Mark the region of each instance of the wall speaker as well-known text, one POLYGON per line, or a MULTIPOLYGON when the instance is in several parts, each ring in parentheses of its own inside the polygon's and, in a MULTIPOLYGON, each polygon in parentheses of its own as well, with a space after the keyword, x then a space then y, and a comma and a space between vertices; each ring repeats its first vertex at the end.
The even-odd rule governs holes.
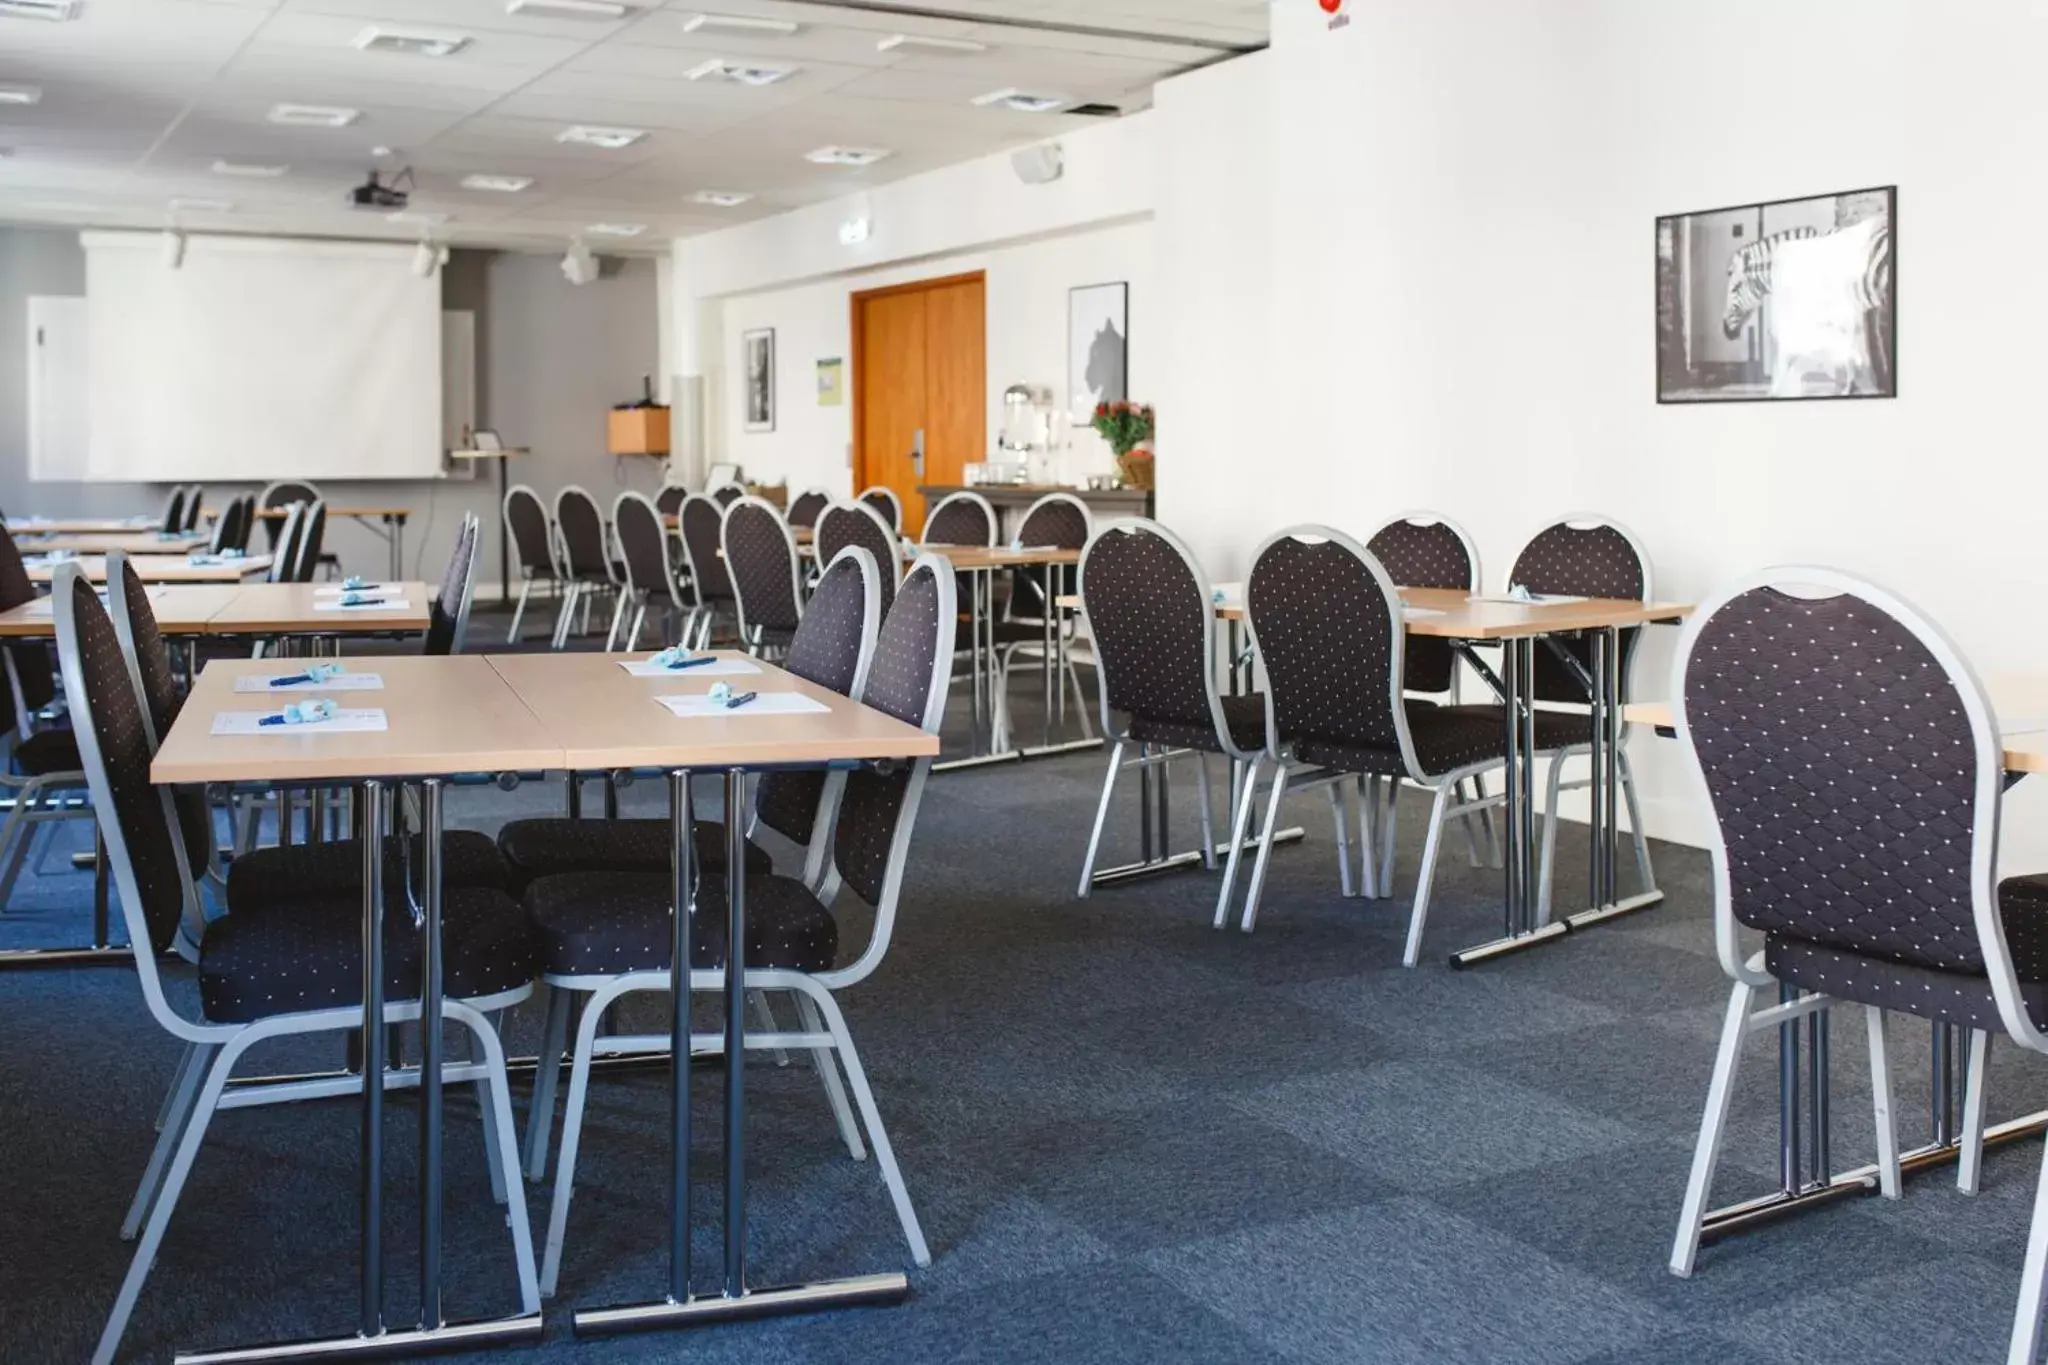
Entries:
POLYGON ((1063 173, 1063 155, 1060 143, 1050 142, 1021 149, 1012 154, 1011 166, 1022 183, 1034 185, 1048 183, 1059 179, 1063 173))

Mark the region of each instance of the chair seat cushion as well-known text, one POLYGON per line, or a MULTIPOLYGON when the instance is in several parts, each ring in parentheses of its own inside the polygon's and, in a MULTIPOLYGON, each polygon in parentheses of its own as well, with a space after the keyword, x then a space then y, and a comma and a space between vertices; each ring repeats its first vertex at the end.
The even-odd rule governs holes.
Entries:
MULTIPOLYGON (((1406 701, 1408 725, 1417 761, 1425 775, 1436 775, 1478 764, 1502 761, 1505 746, 1504 725, 1497 716, 1468 713, 1466 708, 1441 708, 1425 701, 1406 701)), ((1406 775, 1406 765, 1399 751, 1292 735, 1287 738, 1298 760, 1334 770, 1377 775, 1406 775)))
MULTIPOLYGON (((246 1023, 280 1014, 361 1005, 362 907, 359 896, 329 896, 323 899, 229 914, 209 924, 202 939, 198 974, 202 1009, 207 1020, 223 1023, 246 1023)), ((500 890, 450 887, 443 896, 444 989, 448 998, 480 998, 531 984, 538 964, 533 934, 517 902, 500 890)), ((387 1000, 417 999, 420 970, 420 939, 401 893, 388 897, 383 924, 387 1000)))
MULTIPOLYGON (((630 872, 586 872, 543 878, 526 890, 525 907, 539 937, 544 971, 564 975, 605 974, 670 967, 671 903, 667 876, 630 872)), ((747 966, 821 973, 835 964, 839 927, 827 908, 799 880, 769 875, 748 875, 746 882, 747 966)), ((727 901, 725 876, 708 872, 700 878, 692 921, 691 960, 696 969, 720 969, 727 961, 727 901)))
MULTIPOLYGON (((1143 742, 1215 752, 1224 752, 1209 718, 1194 722, 1133 714, 1128 737, 1143 742)), ((1263 749, 1266 743, 1265 697, 1262 693, 1221 698, 1222 710, 1234 744, 1242 751, 1263 749)))
MULTIPOLYGON (((618 871, 667 874, 673 862, 669 820, 663 818, 602 820, 535 818, 509 822, 500 830, 498 846, 518 888, 541 878, 579 872, 618 871)), ((694 853, 700 868, 722 871, 726 865, 725 826, 720 822, 698 821, 694 829, 694 853)), ((768 873, 774 869, 769 852, 750 843, 746 854, 749 873, 768 873)))
MULTIPOLYGON (((1766 935, 1766 968, 1776 978, 1823 995, 1973 1028, 2000 1031, 2003 1027, 1988 977, 1929 968, 1780 934, 1766 935)), ((2048 873, 2009 878, 1998 887, 1999 908, 2028 1015, 2037 1026, 2048 1027, 2048 873)))
POLYGON ((44 776, 82 771, 82 760, 74 733, 67 728, 52 728, 39 731, 17 744, 14 750, 14 762, 19 771, 30 776, 44 776))
MULTIPOLYGON (((233 859, 228 868, 227 901, 231 915, 265 907, 353 894, 362 887, 362 852, 359 840, 349 839, 321 843, 266 847, 249 851, 233 859)), ((450 888, 483 888, 513 895, 518 887, 496 843, 486 834, 455 829, 443 835, 443 885, 450 888)), ((385 837, 385 876, 387 885, 395 885, 404 868, 396 836, 385 837)), ((415 835, 414 858, 423 852, 415 835)))
MULTIPOLYGON (((1547 710, 1539 707, 1536 711, 1535 735, 1536 749, 1540 752, 1590 745, 1592 734, 1591 718, 1588 712, 1547 710)), ((1442 709, 1484 717, 1504 742, 1505 723, 1504 708, 1497 704, 1449 706, 1442 709)))

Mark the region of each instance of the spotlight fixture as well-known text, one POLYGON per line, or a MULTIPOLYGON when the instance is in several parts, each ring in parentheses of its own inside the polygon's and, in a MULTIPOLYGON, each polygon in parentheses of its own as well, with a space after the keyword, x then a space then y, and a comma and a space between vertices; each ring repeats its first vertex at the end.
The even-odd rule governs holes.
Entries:
POLYGON ((352 46, 362 51, 373 51, 439 58, 450 56, 466 47, 470 40, 466 35, 424 32, 372 26, 363 30, 353 41, 352 46))
POLYGON ((755 196, 747 192, 715 190, 700 190, 692 195, 693 202, 716 207, 733 207, 746 202, 755 196))
POLYGON ((798 68, 771 64, 731 61, 715 57, 684 72, 686 79, 696 81, 708 79, 757 87, 767 86, 783 80, 795 73, 798 68))
POLYGON ((581 286, 595 281, 599 275, 599 266, 596 258, 580 237, 573 241, 559 264, 565 279, 572 285, 581 286))
POLYGON ((770 34, 780 36, 791 36, 798 32, 800 26, 792 21, 746 16, 700 13, 686 19, 682 26, 684 33, 711 30, 770 34))
POLYGON ((1046 113, 1054 111, 1071 102, 1063 96, 1028 92, 1013 88, 1005 88, 972 98, 969 103, 980 107, 999 106, 1023 113, 1046 113))
POLYGON ((888 149, 828 145, 817 148, 805 154, 805 159, 815 164, 858 167, 871 165, 891 155, 888 149))
POLYGON ((557 143, 585 145, 611 150, 621 149, 632 145, 648 136, 645 130, 629 128, 586 125, 575 125, 556 135, 557 143))

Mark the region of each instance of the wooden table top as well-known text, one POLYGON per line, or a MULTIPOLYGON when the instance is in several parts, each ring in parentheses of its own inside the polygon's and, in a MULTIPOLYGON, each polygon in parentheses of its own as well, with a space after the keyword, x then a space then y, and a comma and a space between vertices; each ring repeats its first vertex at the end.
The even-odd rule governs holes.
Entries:
MULTIPOLYGON (((1625 599, 1587 599, 1574 603, 1526 604, 1483 600, 1458 589, 1403 588, 1398 589, 1406 607, 1439 614, 1409 616, 1405 623, 1409 634, 1467 640, 1494 640, 1608 627, 1623 627, 1682 620, 1694 609, 1686 604, 1648 603, 1625 599)), ((1218 619, 1236 621, 1245 618, 1242 583, 1214 583, 1213 590, 1222 594, 1214 609, 1218 619)), ((1056 599, 1057 606, 1072 610, 1082 606, 1079 595, 1065 593, 1056 599)))
POLYGON ((582 772, 618 768, 719 768, 822 763, 827 761, 937 756, 939 738, 762 662, 760 674, 708 678, 685 673, 661 677, 635 677, 619 666, 621 659, 650 657, 645 654, 548 653, 486 656, 491 665, 560 744, 563 766, 582 772), (677 717, 655 701, 656 696, 706 693, 714 681, 727 681, 735 691, 799 691, 827 705, 828 712, 789 716, 677 717))
MULTIPOLYGON (((144 582, 180 583, 241 583, 244 579, 268 572, 273 556, 265 553, 248 555, 239 560, 221 564, 193 565, 183 558, 167 556, 138 556, 129 560, 144 582)), ((90 581, 97 583, 105 581, 106 563, 104 556, 81 556, 66 562, 77 565, 90 581)), ((54 580, 56 566, 45 564, 28 567, 30 581, 47 585, 54 580)))
MULTIPOLYGON (((1994 672, 1981 679, 2001 733, 2004 769, 2013 773, 2048 773, 2048 674, 2016 672, 1994 672)), ((1624 720, 1664 731, 1675 726, 1674 709, 1669 701, 1643 701, 1623 707, 1624 720)))
POLYGON ((6 523, 8 531, 17 537, 45 534, 134 534, 151 531, 161 525, 161 516, 151 515, 128 518, 59 518, 41 519, 33 518, 11 519, 6 523))
POLYGON ((158 783, 346 780, 560 769, 563 747, 482 656, 351 657, 350 671, 379 673, 386 684, 382 690, 334 693, 334 700, 349 708, 381 708, 388 714, 386 731, 322 733, 282 725, 259 735, 212 735, 211 730, 217 712, 277 710, 283 698, 233 691, 237 676, 291 672, 294 660, 217 660, 207 665, 152 764, 151 777, 158 783))
POLYGON ((211 542, 211 535, 194 533, 165 537, 156 532, 79 533, 24 538, 16 543, 24 555, 43 554, 54 550, 79 554, 105 554, 119 550, 130 555, 188 554, 196 550, 205 550, 211 542))
MULTIPOLYGON (((204 634, 211 619, 244 589, 227 585, 154 585, 148 590, 152 610, 161 633, 180 636, 204 634)), ((54 618, 52 598, 45 596, 0 613, 0 638, 54 638, 54 618)))
POLYGON ((1079 562, 1081 550, 1043 547, 1028 547, 1020 550, 1005 546, 984 547, 972 546, 906 544, 906 553, 928 552, 945 556, 956 570, 969 571, 1000 568, 1075 565, 1079 562))
POLYGON ((407 603, 405 609, 361 608, 345 610, 319 610, 319 603, 338 601, 335 585, 311 583, 251 584, 240 588, 207 625, 209 634, 327 634, 407 632, 424 631, 429 624, 432 587, 422 582, 403 582, 390 585, 395 591, 378 595, 407 603))
MULTIPOLYGON (((408 507, 386 506, 364 506, 329 503, 326 508, 327 515, 354 518, 380 518, 384 517, 409 518, 414 510, 408 507)), ((283 506, 257 509, 254 515, 258 520, 282 520, 290 508, 283 506)))

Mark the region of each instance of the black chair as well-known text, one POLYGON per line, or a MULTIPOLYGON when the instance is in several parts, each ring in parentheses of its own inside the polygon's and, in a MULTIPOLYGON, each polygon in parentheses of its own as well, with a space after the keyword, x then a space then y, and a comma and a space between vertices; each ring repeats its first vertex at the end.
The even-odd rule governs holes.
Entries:
POLYGON ((832 501, 831 496, 822 489, 812 488, 799 493, 789 504, 787 519, 792 528, 814 528, 819 517, 832 501))
MULTIPOLYGON (((1404 695, 1406 633, 1400 594, 1382 566, 1362 545, 1329 526, 1307 525, 1279 531, 1257 547, 1245 589, 1245 613, 1250 640, 1267 678, 1266 756, 1276 771, 1241 927, 1253 928, 1282 794, 1299 774, 1316 781, 1353 775, 1410 782, 1434 794, 1403 958, 1406 967, 1418 962, 1442 831, 1448 819, 1498 803, 1499 798, 1466 799, 1461 783, 1506 761, 1505 725, 1483 712, 1436 705, 1404 695)), ((1376 882, 1370 827, 1361 827, 1361 885, 1376 882)), ((1339 786, 1331 786, 1341 856, 1346 856, 1339 786)), ((1241 800, 1232 837, 1242 844, 1249 795, 1241 800)), ((1226 870, 1226 894, 1234 873, 1226 870)))
MULTIPOLYGON (((635 650, 649 606, 660 606, 668 623, 673 626, 685 609, 670 553, 676 542, 667 530, 657 505, 641 494, 631 491, 620 494, 613 504, 612 518, 625 574, 625 590, 632 607, 623 647, 627 651, 635 650)), ((668 630, 657 632, 665 639, 668 630)), ((608 640, 608 650, 617 642, 608 640)))
POLYGON ((1144 518, 1109 522, 1089 540, 1079 563, 1079 587, 1100 674, 1102 729, 1113 745, 1076 895, 1087 897, 1104 826, 1119 773, 1127 766, 1150 770, 1187 755, 1195 757, 1200 794, 1203 864, 1213 870, 1215 846, 1206 754, 1219 753, 1246 770, 1246 791, 1265 741, 1265 704, 1262 695, 1225 696, 1218 687, 1221 665, 1208 579, 1186 545, 1163 526, 1144 518), (1134 744, 1138 755, 1126 764, 1125 751, 1134 744))
POLYGON ((546 508, 534 489, 522 484, 511 487, 505 495, 501 516, 517 562, 519 577, 519 591, 507 638, 508 644, 520 641, 520 627, 534 581, 543 579, 557 585, 560 573, 546 508))
MULTIPOLYGON (((294 503, 311 503, 322 498, 321 492, 312 484, 300 481, 277 481, 263 487, 256 496, 257 511, 285 508, 294 503)), ((281 536, 284 521, 276 518, 264 518, 268 540, 274 554, 281 536)))
POLYGON ((858 494, 855 500, 874 508, 897 535, 903 533, 904 515, 901 500, 892 488, 876 484, 858 494))
POLYGON ((324 500, 316 500, 305 507, 301 516, 288 581, 302 583, 311 582, 323 557, 324 532, 327 520, 327 512, 324 500))
POLYGON ((204 490, 201 485, 194 484, 188 487, 182 530, 188 534, 194 532, 199 526, 203 509, 204 490))
POLYGON ((186 490, 181 486, 173 488, 168 497, 159 527, 160 531, 167 535, 177 534, 183 531, 185 524, 185 512, 186 490))
POLYGON ((758 654, 782 650, 799 624, 803 610, 799 559, 793 535, 777 508, 763 499, 745 496, 727 507, 723 519, 721 543, 733 585, 741 637, 749 652, 758 654))
POLYGON ((688 576, 691 611, 684 625, 682 643, 701 648, 711 640, 718 617, 723 615, 736 620, 736 605, 730 573, 722 556, 723 506, 707 495, 694 494, 686 498, 678 515, 680 540, 688 576))
POLYGON ((477 569, 480 523, 474 515, 465 515, 462 522, 441 582, 430 606, 429 626, 425 636, 423 652, 428 655, 460 654, 466 642, 466 631, 477 569))
POLYGON ((285 506, 283 518, 270 526, 272 560, 264 580, 270 583, 282 583, 295 581, 301 535, 308 504, 296 502, 285 506))
MULTIPOLYGON (((1011 745, 1010 672, 1019 658, 1040 658, 1045 650, 1045 614, 1051 610, 1058 630, 1073 639, 1072 615, 1056 606, 1058 598, 1074 593, 1077 569, 1065 566, 1011 569, 1007 597, 992 630, 998 652, 996 680, 996 747, 999 751, 1011 745), (1049 602, 1044 589, 1048 575, 1054 591, 1049 602)), ((1082 549, 1093 532, 1093 515, 1082 500, 1069 493, 1057 492, 1042 496, 1027 508, 1017 527, 1016 543, 1027 548, 1082 549)), ((1078 651, 1068 647, 1065 652, 1064 674, 1056 686, 1071 689, 1085 738, 1092 739, 1095 733, 1087 717, 1088 706, 1077 668, 1078 651)))
POLYGON ((553 645, 558 650, 566 645, 579 605, 584 609, 586 630, 590 595, 615 589, 618 583, 608 545, 608 530, 598 503, 585 490, 572 484, 559 491, 555 503, 555 535, 564 591, 558 615, 553 645))
MULTIPOLYGON (((1733 985, 1670 1261, 1673 1274, 1692 1273, 1746 1037, 1798 1025, 1798 1015, 1861 1004, 1868 1038, 1881 1194, 1899 1197, 1900 1173, 1885 1043, 1885 1015, 1894 1011, 1971 1032, 1959 1185, 1974 1190, 1982 1141, 1984 1060, 1992 1032, 2000 1029, 2033 1052, 2048 1048, 2048 876, 1996 878, 2003 768, 1998 730, 1979 684, 1950 641, 1916 609, 1870 583, 1827 569, 1778 568, 1747 576, 1702 605, 1686 627, 1677 652, 1677 729, 1701 776, 1715 823, 1712 856, 1717 955, 1733 985)), ((2048 1198, 2037 1197, 2008 1360, 2036 1360, 2048 1250, 2048 1198)))
POLYGON ((814 529, 814 548, 820 562, 828 562, 849 546, 859 546, 875 559, 880 574, 881 609, 885 616, 890 609, 899 584, 902 561, 898 540, 881 515, 868 504, 857 502, 831 503, 819 516, 814 529))
POLYGON ((684 501, 689 495, 688 489, 682 485, 672 484, 663 484, 657 493, 653 502, 660 514, 665 517, 677 516, 684 501))
MULTIPOLYGON (((86 783, 73 730, 64 725, 38 722, 56 700, 56 683, 48 646, 44 640, 28 638, 0 643, 0 746, 4 746, 5 763, 0 772, 0 790, 13 798, 0 833, 0 910, 6 906, 41 827, 49 822, 91 817, 92 811, 65 805, 86 783)), ((0 528, 0 612, 32 602, 38 595, 11 534, 0 528)))
POLYGON ((745 486, 735 483, 725 483, 708 490, 708 495, 720 508, 727 508, 740 498, 747 496, 745 486))
MULTIPOLYGON (((344 1034, 361 1026, 362 922, 360 899, 312 878, 293 886, 290 904, 268 911, 234 911, 206 926, 196 954, 199 1016, 189 1019, 170 1005, 156 962, 192 915, 199 893, 168 793, 148 779, 153 750, 144 703, 108 612, 75 566, 65 566, 54 586, 56 632, 65 686, 79 723, 79 746, 146 1004, 157 1023, 186 1046, 128 1222, 138 1244, 95 1353, 95 1361, 113 1360, 213 1114, 226 1105, 229 1078, 246 1051, 266 1039, 322 1032, 344 1034)), ((444 955, 448 1021, 472 1032, 483 1058, 446 1069, 446 1082, 479 1084, 512 1238, 524 1312, 538 1312, 539 1295, 521 1187, 503 1049, 487 1013, 515 1006, 531 994, 535 951, 530 930, 503 892, 451 889, 444 896, 444 955)), ((420 952, 401 877, 384 912, 387 1019, 393 1026, 417 1016, 420 952)), ((359 1075, 325 1081, 253 1082, 235 1088, 234 1108, 360 1093, 359 1075)), ((395 1069, 381 1083, 394 1088, 411 1079, 395 1069)))
POLYGON ((928 514, 921 539, 924 545, 988 547, 996 543, 998 518, 987 498, 975 492, 963 490, 946 496, 928 514))
POLYGON ((216 520, 209 548, 212 553, 219 554, 229 551, 246 551, 252 528, 254 498, 247 494, 231 498, 216 520))
MULTIPOLYGON (((846 966, 830 891, 794 878, 747 874, 748 938, 741 958, 749 991, 794 994, 802 1033, 765 1029, 748 1035, 750 1048, 810 1047, 851 1154, 861 1156, 860 1127, 864 1126, 915 1263, 929 1265, 928 1249, 836 996, 878 969, 891 941, 913 829, 932 760, 847 772, 830 833, 830 865, 873 916, 868 943, 846 966), (838 1077, 841 1067, 861 1121, 855 1125, 838 1077)), ((542 1273, 544 1293, 557 1286, 594 1054, 602 1050, 664 1051, 667 1039, 600 1037, 610 1005, 632 992, 668 992, 673 905, 669 870, 657 873, 597 872, 547 878, 530 885, 525 900, 544 940, 544 978, 550 987, 584 994, 542 1273)), ((872 666, 858 694, 866 704, 936 735, 944 712, 957 611, 951 566, 936 554, 915 563, 875 641, 872 666)), ((692 990, 722 990, 731 955, 724 933, 728 872, 702 871, 692 906, 692 990)))

